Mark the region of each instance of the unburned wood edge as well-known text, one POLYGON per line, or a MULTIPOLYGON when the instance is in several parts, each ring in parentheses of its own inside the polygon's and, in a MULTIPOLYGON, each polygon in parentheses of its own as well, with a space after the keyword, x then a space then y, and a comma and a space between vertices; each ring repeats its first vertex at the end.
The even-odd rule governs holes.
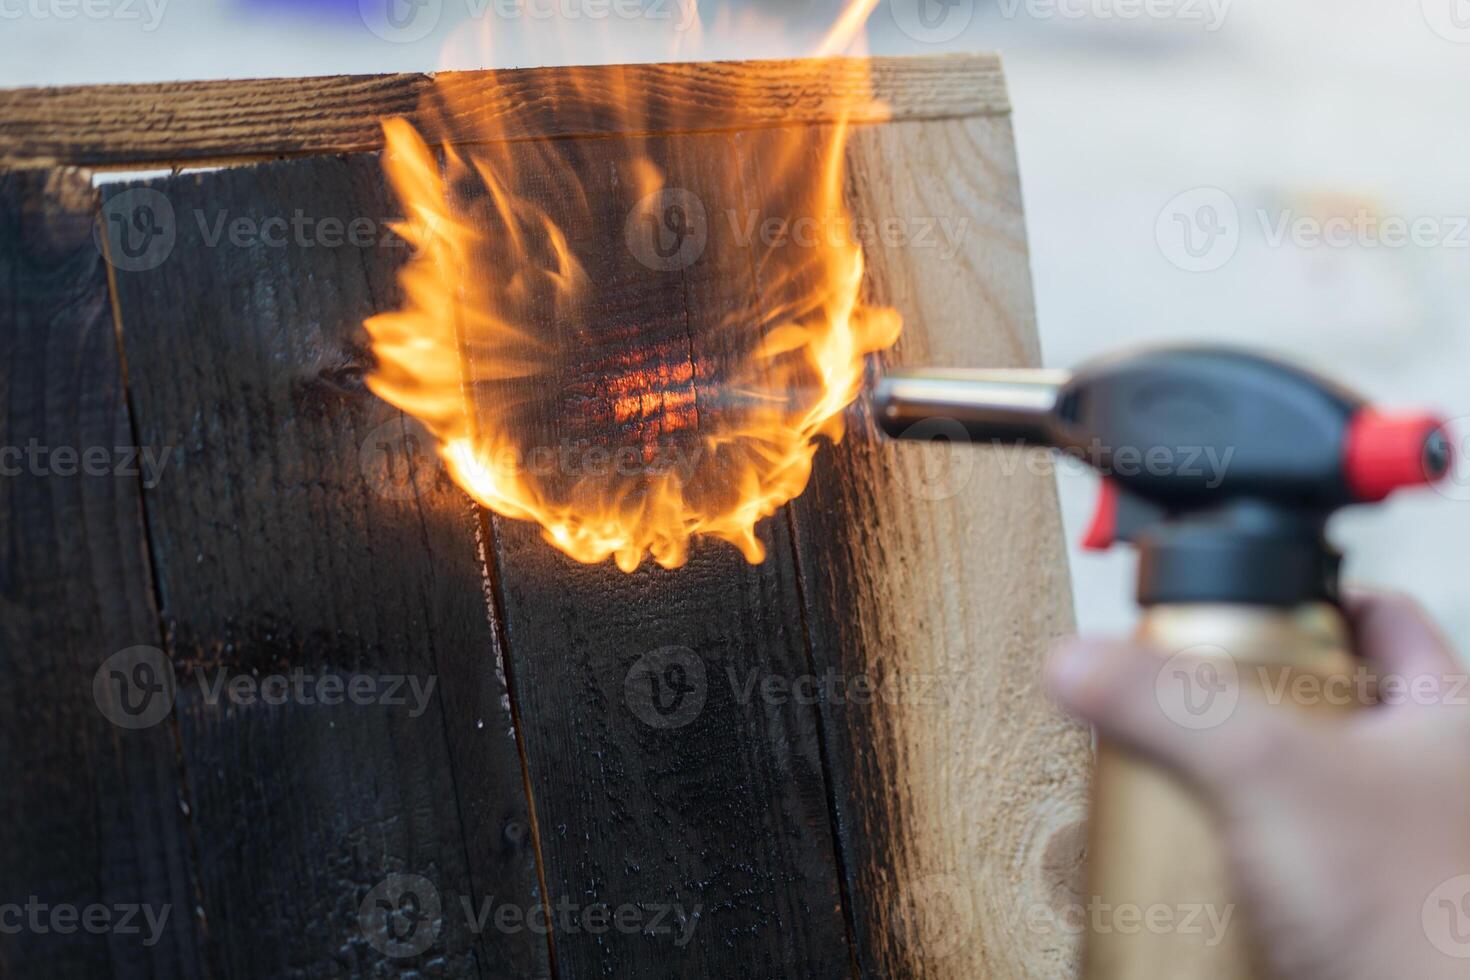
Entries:
POLYGON ((696 89, 701 103, 728 96, 706 127, 671 122, 662 130, 656 107, 652 131, 719 131, 831 122, 848 113, 856 124, 1006 114, 1010 109, 1000 59, 991 53, 934 56, 517 69, 493 71, 0 89, 0 170, 75 165, 105 170, 224 165, 297 156, 378 150, 382 145, 381 119, 394 116, 416 117, 422 98, 435 87, 485 86, 489 93, 471 117, 450 118, 443 141, 471 143, 483 138, 485 119, 496 120, 496 139, 535 139, 624 135, 631 132, 615 113, 567 111, 563 105, 528 111, 527 105, 546 90, 575 77, 580 91, 658 91, 686 118, 690 107, 679 95, 696 89))
MULTIPOLYGON (((1077 976, 1076 941, 1061 916, 1081 897, 1082 826, 1090 767, 1088 734, 1047 703, 1038 686, 1042 650, 1074 625, 1061 515, 1051 480, 1010 470, 988 453, 953 461, 879 439, 866 398, 847 439, 820 452, 808 491, 791 504, 814 675, 867 680, 870 697, 817 699, 862 975, 937 980, 1068 980, 1077 976)), ((1017 160, 1010 119, 993 117, 874 127, 854 134, 848 149, 850 200, 858 219, 961 217, 967 222, 952 254, 881 236, 864 248, 873 301, 901 309, 907 325, 897 347, 881 356, 887 368, 933 365, 1036 366, 1040 355, 1017 160)))

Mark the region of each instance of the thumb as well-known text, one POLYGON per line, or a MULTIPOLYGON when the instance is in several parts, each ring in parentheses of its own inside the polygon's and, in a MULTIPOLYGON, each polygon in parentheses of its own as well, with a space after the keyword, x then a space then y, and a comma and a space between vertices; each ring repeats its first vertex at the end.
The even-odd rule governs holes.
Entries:
POLYGON ((1270 707, 1257 691, 1242 686, 1240 672, 1228 654, 1216 648, 1186 650, 1172 656, 1155 649, 1104 641, 1072 640, 1060 647, 1048 668, 1048 687, 1066 710, 1096 726, 1102 736, 1158 764, 1211 793, 1240 788, 1238 779, 1295 744, 1302 733, 1302 724, 1293 712, 1270 707))

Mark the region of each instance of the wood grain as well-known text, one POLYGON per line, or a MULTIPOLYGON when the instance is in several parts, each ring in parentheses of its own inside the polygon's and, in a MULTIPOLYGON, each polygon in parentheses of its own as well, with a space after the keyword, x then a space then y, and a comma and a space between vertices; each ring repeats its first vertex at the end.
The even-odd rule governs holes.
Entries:
MULTIPOLYGON (((116 273, 116 290, 138 429, 145 445, 173 448, 173 465, 146 498, 168 647, 180 671, 180 745, 192 777, 206 907, 223 977, 367 975, 547 976, 549 951, 543 934, 476 929, 465 909, 490 899, 530 909, 539 891, 531 820, 495 630, 487 616, 474 510, 412 444, 417 429, 378 401, 361 384, 367 361, 357 343, 364 317, 399 302, 393 275, 408 252, 386 237, 357 248, 324 224, 393 213, 375 157, 329 158, 153 181, 141 187, 168 199, 177 241, 155 268, 116 273), (440 902, 436 941, 421 954, 387 959, 359 925, 359 908, 390 875, 418 875, 432 882, 440 902), (369 697, 333 705, 291 696, 283 705, 211 699, 205 686, 293 674, 367 680, 369 697), (271 233, 265 221, 302 213, 313 231, 271 233), (239 218, 257 223, 262 237, 211 239, 239 218), (419 701, 400 682, 435 686, 419 701)), ((109 211, 145 203, 136 184, 108 187, 109 211)), ((413 919, 402 918, 401 935, 415 935, 413 919)))
MULTIPOLYGON (((1072 629, 1070 592, 1054 485, 1009 458, 964 447, 897 445, 879 440, 864 405, 850 438, 819 462, 811 489, 793 505, 814 656, 819 671, 834 670, 850 691, 873 693, 823 702, 823 712, 864 975, 939 978, 1070 978, 1077 972, 1075 942, 1058 917, 1080 892, 1088 737, 1049 706, 1039 690, 1040 666, 1048 640, 1072 629)), ((873 297, 903 311, 907 331, 887 363, 906 366, 1023 366, 1039 360, 1013 139, 1007 118, 898 124, 856 132, 849 151, 851 192, 859 218, 896 219, 907 236, 878 236, 869 252, 873 297), (936 225, 931 245, 918 231, 936 225)))
MULTIPOLYGON (((727 544, 702 542, 679 571, 579 566, 547 546, 533 526, 483 515, 446 481, 418 430, 365 391, 361 320, 401 302, 393 276, 408 253, 380 230, 396 212, 373 155, 314 156, 379 146, 378 117, 421 111, 459 88, 498 94, 437 131, 454 141, 496 122, 505 154, 564 154, 586 173, 598 211, 573 230, 598 284, 594 313, 536 322, 561 352, 555 381, 525 394, 552 423, 529 439, 676 442, 721 405, 721 380, 766 313, 781 302, 758 244, 731 244, 731 209, 794 220, 806 205, 765 161, 793 124, 810 149, 863 73, 841 62, 595 68, 592 78, 647 87, 659 109, 635 133, 566 71, 0 92, 0 161, 13 167, 82 159, 114 168, 308 154, 314 158, 174 178, 105 190, 114 261, 115 294, 133 415, 127 416, 95 254, 81 236, 85 182, 71 177, 61 247, 32 219, 3 226, 0 283, 0 339, 21 369, 3 373, 5 445, 34 430, 105 442, 131 421, 130 441, 173 453, 160 481, 143 488, 0 479, 1 565, 0 699, 24 725, 0 714, 0 772, 12 813, 63 800, 58 836, 28 818, 0 833, 0 885, 54 880, 63 894, 189 894, 166 942, 135 965, 110 944, 68 948, 60 975, 365 976, 845 976, 1062 980, 1075 972, 1074 941, 1057 917, 1078 892, 1088 739, 1047 706, 1037 687, 1043 646, 1072 623, 1054 488, 1007 456, 880 442, 861 404, 845 443, 820 453, 809 493, 759 528, 768 561, 752 568, 727 544), (668 273, 633 264, 624 243, 627 141, 563 137, 635 135, 676 183, 711 205, 711 241, 700 261, 668 273), (111 733, 106 764, 86 714, 96 655, 128 642, 162 644, 178 672, 177 749, 111 733), (402 705, 238 704, 207 697, 209 684, 296 671, 437 682, 422 715, 402 705), (387 959, 359 928, 360 905, 393 873, 427 877, 443 904, 432 947, 418 955, 387 959), (659 408, 630 419, 598 407, 600 379, 655 377, 659 408), (478 911, 552 909, 554 932, 472 926, 461 902, 478 911), (585 911, 630 908, 640 929, 588 928, 585 911), (680 724, 668 724, 688 681, 702 671, 702 705, 680 724), (173 238, 162 257, 121 245, 166 227, 173 238), (341 227, 366 220, 371 241, 343 241, 341 227), (46 749, 56 766, 3 768, 46 749), (33 728, 49 725, 69 738, 37 745, 33 728), (718 126, 699 124, 704 105, 722 105, 718 126), (61 659, 21 655, 40 642, 61 659)), ((849 152, 849 196, 868 237, 869 291, 908 321, 892 365, 1030 365, 1038 355, 1013 138, 995 59, 877 59, 872 85, 890 107, 861 116, 849 152)), ((520 189, 553 211, 566 194, 531 166, 520 189)), ((0 953, 35 964, 50 947, 31 936, 0 953)), ((506 411, 505 392, 476 388, 481 410, 506 411)))
MULTIPOLYGON (((850 959, 814 708, 791 697, 766 698, 760 685, 808 672, 799 591, 787 520, 782 514, 762 528, 767 562, 752 567, 728 543, 700 542, 683 568, 665 571, 649 561, 631 577, 611 565, 581 566, 551 549, 536 526, 495 518, 496 578, 543 837, 548 893, 556 901, 638 910, 654 932, 562 930, 555 937, 558 969, 569 977, 849 976, 850 959)), ((512 425, 528 447, 653 450, 670 456, 696 451, 721 418, 723 385, 751 345, 757 302, 749 256, 718 206, 737 207, 741 175, 733 136, 713 134, 626 141, 602 140, 512 147, 498 172, 516 174, 513 190, 563 226, 595 289, 585 304, 525 323, 553 347, 546 371, 517 384, 477 387, 476 416, 512 425), (638 161, 645 156, 679 189, 708 204, 707 241, 696 262, 651 270, 624 243, 628 218, 639 198, 638 161), (630 385, 645 410, 622 420, 610 404, 630 385), (582 194, 569 194, 555 176, 569 172, 583 177, 582 194)))
POLYGON ((149 568, 138 475, 125 460, 132 436, 102 257, 92 237, 96 199, 87 174, 57 172, 0 176, 0 441, 0 812, 0 906, 24 908, 38 902, 43 923, 58 906, 77 909, 145 905, 164 920, 154 943, 147 927, 139 933, 36 930, 11 913, 0 939, 0 975, 20 977, 205 977, 203 924, 195 915, 196 868, 189 841, 188 800, 174 751, 174 733, 167 719, 143 729, 115 727, 93 696, 94 679, 113 655, 130 647, 162 645, 149 568))
POLYGON ((404 114, 448 142, 472 142, 493 131, 499 139, 534 139, 626 133, 632 123, 626 115, 609 111, 609 100, 628 90, 646 94, 649 111, 636 125, 651 131, 736 128, 827 121, 858 106, 855 122, 948 118, 1009 111, 999 60, 991 55, 957 55, 935 58, 846 59, 520 69, 479 72, 121 85, 0 90, 0 169, 75 164, 104 168, 139 169, 374 149, 382 146, 381 118, 404 114), (448 96, 458 107, 446 117, 419 111, 433 107, 435 95, 448 96), (706 111, 711 104, 723 107, 717 119, 706 111))

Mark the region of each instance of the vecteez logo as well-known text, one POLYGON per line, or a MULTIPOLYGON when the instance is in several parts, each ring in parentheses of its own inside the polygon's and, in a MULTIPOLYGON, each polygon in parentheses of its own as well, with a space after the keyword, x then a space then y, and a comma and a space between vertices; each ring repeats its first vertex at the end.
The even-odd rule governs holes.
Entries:
POLYGON ((1445 881, 1426 900, 1422 910, 1425 935, 1439 952, 1453 959, 1470 960, 1470 874, 1445 881))
POLYGON ((1446 40, 1460 44, 1470 43, 1470 0, 1421 0, 1421 11, 1426 22, 1433 32, 1446 40))
MULTIPOLYGON (((606 902, 582 903, 567 897, 524 904, 489 895, 476 899, 465 893, 446 904, 434 882, 419 874, 393 873, 370 891, 359 905, 358 925, 369 946, 390 960, 443 955, 435 946, 451 921, 464 927, 472 936, 529 934, 562 937, 584 935, 599 937, 614 934, 640 937, 644 941, 668 941, 677 949, 688 947, 701 920, 705 906, 642 899, 614 905, 606 902)), ((392 971, 394 975, 409 975, 400 971, 392 971)))
POLYGON ((384 499, 399 501, 411 500, 442 485, 448 477, 442 461, 434 449, 431 436, 415 423, 405 418, 399 417, 390 419, 374 428, 364 440, 359 453, 360 469, 367 483, 384 499))
MULTIPOLYGON (((243 710, 292 704, 304 707, 387 707, 402 710, 411 720, 423 717, 433 704, 438 677, 401 674, 369 674, 310 673, 298 666, 285 673, 261 675, 257 672, 239 672, 226 668, 192 670, 200 703, 213 707, 224 705, 243 710)), ((92 688, 95 701, 103 716, 123 729, 148 729, 162 722, 174 710, 179 692, 172 664, 164 651, 148 646, 136 646, 109 656, 93 675, 92 688)))
POLYGON ((151 728, 163 721, 172 711, 176 697, 175 679, 171 663, 163 650, 148 646, 136 646, 118 652, 106 659, 93 676, 93 693, 95 702, 105 717, 120 728, 135 730, 151 728))
POLYGON ((1434 489, 1443 496, 1456 501, 1470 501, 1470 414, 1446 421, 1445 430, 1451 450, 1450 470, 1445 476, 1433 482, 1434 489))
POLYGON ((904 453, 906 458, 899 462, 896 469, 897 482, 906 493, 918 500, 936 502, 952 499, 969 488, 975 470, 977 457, 966 429, 959 421, 948 418, 931 418, 918 422, 904 433, 905 442, 924 443, 924 451, 904 453))
POLYGON ((1258 207, 1244 214, 1230 194, 1217 187, 1198 187, 1173 197, 1158 214, 1155 227, 1156 242, 1163 256, 1176 267, 1187 272, 1213 272, 1226 266, 1237 254, 1247 231, 1253 244, 1271 250, 1399 251, 1408 249, 1470 251, 1470 214, 1395 213, 1362 206, 1349 211, 1319 213, 1287 207, 1258 207))
POLYGON ((941 960, 952 956, 966 945, 975 931, 978 920, 971 883, 963 876, 951 873, 939 873, 899 883, 897 897, 898 905, 891 920, 896 944, 924 960, 941 960))
POLYGON ((1221 647, 1210 645, 1196 645, 1177 652, 1164 663, 1156 678, 1156 697, 1163 714, 1173 723, 1185 729, 1197 731, 1213 729, 1227 722, 1234 714, 1239 704, 1241 687, 1238 668, 1232 655, 1221 647))
POLYGON ((359 0, 359 13, 364 24, 373 34, 385 41, 402 44, 420 41, 433 32, 440 22, 443 12, 443 0, 359 0))
POLYGON ((1223 29, 1234 0, 998 0, 998 8, 1002 17, 1012 20, 1022 16, 1032 20, 1109 21, 1170 21, 1200 25, 1205 32, 1213 33, 1223 29))
POLYGON ((102 208, 98 224, 94 226, 94 237, 99 251, 114 268, 129 273, 144 272, 159 268, 170 256, 177 241, 177 226, 174 209, 168 197, 153 188, 140 187, 121 191, 106 201, 102 208))
POLYGON ((1190 272, 1211 272, 1223 267, 1233 259, 1239 248, 1241 239, 1241 222, 1239 210, 1232 197, 1221 188, 1203 187, 1184 192, 1168 202, 1157 218, 1155 229, 1156 242, 1164 257, 1179 269, 1190 272))
POLYGON ((443 926, 442 903, 439 891, 432 881, 420 875, 392 874, 370 891, 359 907, 359 925, 370 946, 391 960, 421 956, 433 946, 443 926))
POLYGON ((908 36, 919 43, 940 44, 957 39, 968 27, 974 18, 975 10, 975 0, 891 0, 890 12, 897 26, 908 36))
POLYGON ((624 686, 625 700, 633 714, 650 727, 658 729, 672 729, 684 727, 696 719, 703 709, 708 695, 707 674, 704 662, 694 651, 684 647, 670 646, 645 654, 634 663, 626 676, 624 686))
POLYGON ((709 242, 709 223, 707 210, 702 200, 692 192, 681 188, 664 188, 645 197, 632 210, 625 225, 625 239, 628 249, 639 262, 651 270, 662 272, 676 272, 689 268, 703 256, 709 242))
POLYGON ((70 22, 80 19, 97 21, 138 22, 143 31, 150 33, 157 30, 161 24, 170 0, 0 0, 0 21, 14 21, 24 19, 70 22))

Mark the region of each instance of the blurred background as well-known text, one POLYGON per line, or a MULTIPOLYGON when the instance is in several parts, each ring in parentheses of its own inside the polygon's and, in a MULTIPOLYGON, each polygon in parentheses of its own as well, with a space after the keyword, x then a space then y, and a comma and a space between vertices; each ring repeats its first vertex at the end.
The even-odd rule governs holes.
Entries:
MULTIPOLYGON (((1470 152, 1463 97, 1470 83, 1470 1, 1458 0, 884 0, 870 22, 869 45, 875 55, 994 49, 1005 56, 1015 113, 1044 355, 1049 366, 1066 366, 1129 341, 1202 340, 1261 345, 1289 354, 1389 402, 1439 407, 1470 419, 1470 183, 1460 175, 1470 152)), ((381 0, 0 0, 0 86, 352 73, 668 59, 674 56, 721 58, 796 56, 807 52, 838 6, 826 0, 735 1, 717 18, 708 3, 699 45, 677 37, 680 0, 629 0, 666 18, 609 19, 614 31, 545 33, 539 12, 596 10, 588 0, 393 0, 414 14, 407 29, 384 18, 381 0), (466 19, 496 34, 492 64, 477 50, 442 59, 445 40, 466 19), (780 15, 783 31, 757 30, 752 16, 780 15)), ((1465 556, 1470 547, 1470 465, 1446 489, 1395 501, 1378 513, 1339 517, 1333 536, 1352 551, 1350 578, 1410 591, 1432 608, 1465 653, 1470 641, 1465 556)), ((1121 630, 1133 620, 1130 556, 1073 554, 1079 618, 1086 630, 1121 630)), ((1096 479, 1069 466, 1058 476, 1071 539, 1081 537, 1096 491, 1096 479)), ((1470 426, 1459 426, 1456 440, 1470 457, 1470 426)))

